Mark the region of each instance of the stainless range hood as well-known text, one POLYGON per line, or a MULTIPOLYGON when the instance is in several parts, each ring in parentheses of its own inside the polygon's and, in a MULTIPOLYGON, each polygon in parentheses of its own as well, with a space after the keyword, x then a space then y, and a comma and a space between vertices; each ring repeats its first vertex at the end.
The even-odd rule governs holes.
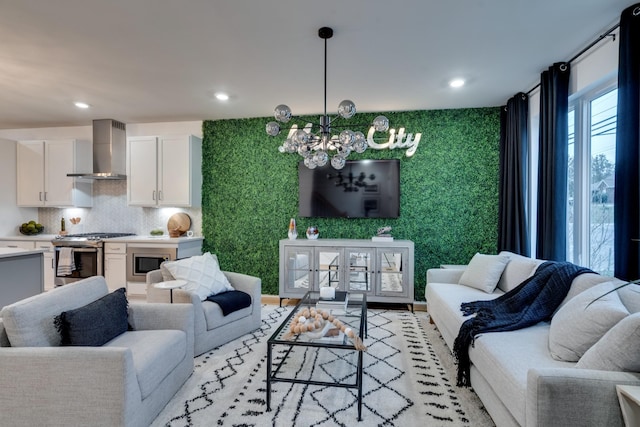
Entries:
POLYGON ((67 176, 88 179, 102 179, 121 180, 126 179, 126 124, 110 119, 93 120, 93 173, 83 173, 67 174, 67 176))

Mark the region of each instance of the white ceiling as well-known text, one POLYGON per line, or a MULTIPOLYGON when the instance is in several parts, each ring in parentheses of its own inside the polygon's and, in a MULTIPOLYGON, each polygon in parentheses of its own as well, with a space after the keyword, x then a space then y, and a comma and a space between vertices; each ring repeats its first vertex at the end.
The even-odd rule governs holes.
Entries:
POLYGON ((396 111, 498 106, 519 91, 527 91, 537 84, 540 73, 552 63, 567 60, 618 22, 621 11, 636 1, 616 0, 291 0, 0 0, 0 129, 87 125, 95 118, 112 118, 128 123, 158 122, 271 116, 275 104, 287 103, 296 115, 321 113, 323 108, 323 42, 316 33, 321 26, 334 27, 334 37, 328 41, 328 112, 332 115, 341 99, 352 99, 360 111, 396 111), (446 84, 453 77, 465 77, 467 84, 457 91, 446 84), (223 104, 212 96, 217 91, 229 92, 231 99, 223 104), (79 99, 93 106, 88 110, 77 110, 72 104, 79 99))

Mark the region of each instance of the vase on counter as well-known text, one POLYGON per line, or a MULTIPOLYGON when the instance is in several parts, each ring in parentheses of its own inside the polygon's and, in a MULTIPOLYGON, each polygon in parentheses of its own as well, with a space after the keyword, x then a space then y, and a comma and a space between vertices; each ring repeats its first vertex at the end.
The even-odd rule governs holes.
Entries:
POLYGON ((297 239, 297 234, 296 223, 294 218, 291 218, 290 220, 288 232, 288 237, 290 240, 294 240, 297 239))

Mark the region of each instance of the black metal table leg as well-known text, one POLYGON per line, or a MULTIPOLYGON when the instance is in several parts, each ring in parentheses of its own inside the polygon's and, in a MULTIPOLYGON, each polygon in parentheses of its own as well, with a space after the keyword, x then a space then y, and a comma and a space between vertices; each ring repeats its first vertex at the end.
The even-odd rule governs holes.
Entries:
POLYGON ((271 393, 272 359, 272 344, 268 344, 267 349, 267 382, 266 397, 267 413, 271 410, 270 406, 271 398, 271 393))

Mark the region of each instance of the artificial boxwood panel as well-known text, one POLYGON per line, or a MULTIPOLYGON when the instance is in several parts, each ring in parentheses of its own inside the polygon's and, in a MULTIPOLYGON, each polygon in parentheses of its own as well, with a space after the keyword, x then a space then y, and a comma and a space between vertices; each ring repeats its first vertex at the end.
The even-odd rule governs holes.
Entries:
MULTIPOLYGON (((370 238, 380 226, 390 225, 395 238, 415 241, 415 300, 423 300, 426 270, 444 264, 466 264, 476 252, 495 253, 497 240, 499 138, 499 108, 490 108, 382 113, 389 118, 392 128, 404 127, 408 133, 423 133, 417 151, 411 159, 404 156, 404 150, 368 150, 361 155, 351 155, 350 159, 379 158, 397 158, 401 160, 401 210, 399 219, 344 219, 298 218, 298 187, 297 166, 301 156, 279 153, 278 148, 286 136, 286 131, 277 137, 266 136, 265 127, 270 118, 205 121, 203 125, 203 193, 202 216, 205 251, 216 253, 224 270, 239 272, 261 277, 263 294, 278 295, 278 240, 286 238, 290 218, 296 218, 299 238, 304 238, 304 230, 311 225, 319 226, 320 238, 370 238)), ((351 121, 355 123, 369 123, 376 114, 358 114, 351 121)), ((308 122, 317 123, 318 116, 305 117, 308 122)))

